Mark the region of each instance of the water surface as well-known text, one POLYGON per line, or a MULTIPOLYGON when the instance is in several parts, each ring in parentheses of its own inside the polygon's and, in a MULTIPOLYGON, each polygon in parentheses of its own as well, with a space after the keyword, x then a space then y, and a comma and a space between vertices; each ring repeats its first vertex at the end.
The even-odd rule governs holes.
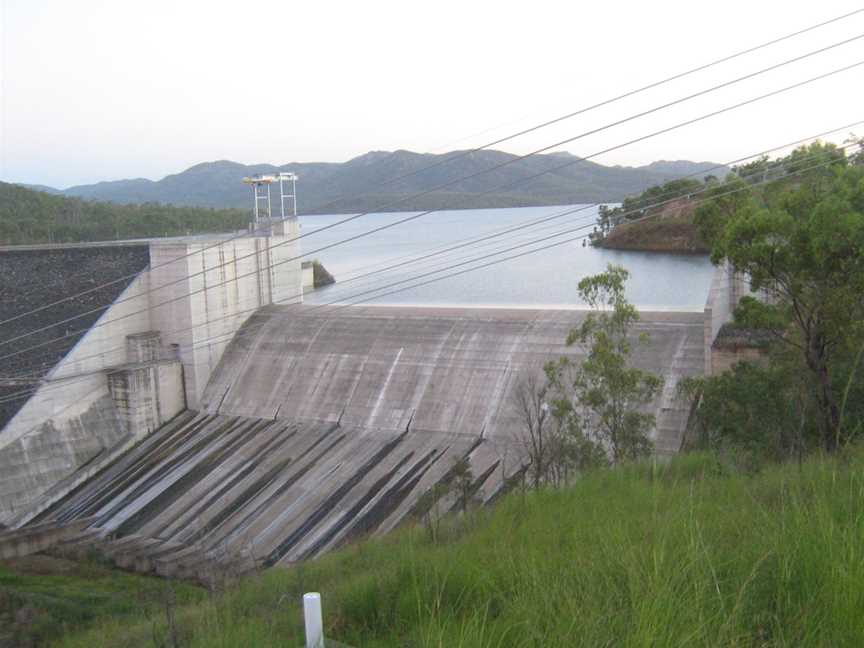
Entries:
POLYGON ((325 250, 318 249, 410 216, 418 212, 369 214, 327 231, 315 231, 347 217, 343 215, 300 216, 304 259, 318 258, 337 279, 337 284, 306 294, 306 303, 364 303, 399 305, 550 308, 584 308, 576 292, 580 278, 603 271, 608 263, 620 264, 632 273, 627 288, 628 299, 643 310, 703 310, 713 269, 707 256, 615 251, 584 246, 581 238, 591 231, 596 215, 596 206, 569 206, 440 211, 325 250), (439 254, 414 263, 405 262, 448 247, 569 211, 573 212, 530 227, 439 254), (479 269, 472 268, 529 251, 536 252, 479 269), (450 278, 444 276, 471 270, 450 278), (388 270, 394 264, 405 264, 388 270))

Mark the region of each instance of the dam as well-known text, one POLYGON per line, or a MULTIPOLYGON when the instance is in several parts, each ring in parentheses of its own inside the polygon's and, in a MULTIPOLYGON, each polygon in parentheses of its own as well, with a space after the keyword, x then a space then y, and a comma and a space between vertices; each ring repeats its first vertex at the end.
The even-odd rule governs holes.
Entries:
MULTIPOLYGON (((288 229, 226 241, 155 240, 131 267, 147 262, 114 298, 113 302, 41 376, 31 376, 32 392, 16 411, 8 413, 0 437, 0 523, 19 531, 75 525, 84 544, 99 544, 121 564, 164 574, 195 576, 210 560, 233 560, 245 567, 284 565, 316 556, 354 538, 386 532, 420 512, 423 494, 450 478, 455 462, 464 458, 470 463, 475 498, 492 502, 525 465, 520 420, 512 405, 514 387, 526 376, 540 372, 545 361, 567 355, 578 361, 582 349, 564 345, 567 334, 585 315, 578 310, 385 306, 323 306, 302 303, 301 269, 296 242, 275 249, 292 234, 288 229)), ((707 371, 718 317, 729 317, 727 279, 719 270, 704 312, 642 312, 635 334, 647 333, 650 342, 635 347, 633 363, 664 377, 664 387, 651 406, 658 420, 653 439, 657 455, 673 455, 681 447, 690 407, 675 397, 678 380, 707 371)), ((4 389, 13 389, 20 373, 5 376, 4 389)))

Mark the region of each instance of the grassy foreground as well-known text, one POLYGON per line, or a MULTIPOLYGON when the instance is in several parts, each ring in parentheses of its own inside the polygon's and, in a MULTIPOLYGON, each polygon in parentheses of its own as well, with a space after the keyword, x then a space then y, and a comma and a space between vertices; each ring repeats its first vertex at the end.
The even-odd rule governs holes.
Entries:
MULTIPOLYGON (((328 636, 354 646, 544 646, 864 646, 864 453, 858 451, 843 459, 812 459, 798 465, 771 467, 754 476, 738 475, 707 455, 685 455, 664 466, 639 465, 591 474, 568 490, 511 494, 492 510, 455 523, 435 545, 427 540, 423 528, 407 529, 388 538, 360 543, 292 570, 274 570, 248 580, 226 594, 177 608, 176 635, 183 646, 302 646, 300 595, 303 591, 322 591, 328 636)), ((165 618, 109 618, 87 633, 66 637, 61 646, 111 646, 154 645, 154 636, 165 636, 165 618)))
MULTIPOLYGON (((80 630, 107 617, 121 621, 128 616, 134 618, 142 614, 157 615, 162 613, 166 599, 167 581, 117 571, 95 561, 77 563, 62 559, 39 555, 33 555, 22 559, 0 562, 0 646, 41 646, 80 630)), ((173 603, 183 605, 202 599, 207 595, 202 589, 183 584, 170 584, 173 603)))

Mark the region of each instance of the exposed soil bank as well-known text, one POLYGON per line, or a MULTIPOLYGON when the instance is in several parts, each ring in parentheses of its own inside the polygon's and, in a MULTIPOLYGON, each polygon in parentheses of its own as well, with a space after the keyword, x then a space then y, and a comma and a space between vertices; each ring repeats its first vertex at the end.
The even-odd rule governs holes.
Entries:
POLYGON ((667 252, 707 254, 710 250, 702 238, 693 220, 693 201, 681 200, 669 204, 659 211, 643 216, 644 220, 623 223, 618 225, 603 239, 595 244, 600 247, 619 250, 630 250, 656 252, 667 252))

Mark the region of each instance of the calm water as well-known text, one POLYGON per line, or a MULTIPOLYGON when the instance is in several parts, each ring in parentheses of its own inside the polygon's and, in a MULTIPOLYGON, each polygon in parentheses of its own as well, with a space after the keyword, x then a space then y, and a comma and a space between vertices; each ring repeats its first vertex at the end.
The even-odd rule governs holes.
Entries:
POLYGON ((315 231, 346 216, 301 216, 302 249, 306 259, 318 258, 337 279, 335 285, 306 294, 306 303, 351 303, 533 307, 582 307, 575 288, 580 278, 603 271, 608 263, 621 264, 632 273, 627 290, 629 300, 642 309, 669 310, 703 310, 713 268, 705 256, 622 252, 583 247, 581 240, 572 241, 541 251, 420 286, 415 285, 507 257, 588 234, 596 216, 595 206, 547 207, 442 211, 425 215, 416 220, 323 251, 318 249, 409 216, 411 212, 370 214, 326 231, 315 231), (387 268, 463 242, 575 209, 580 211, 517 232, 513 232, 391 269, 387 268), (564 230, 588 226, 577 231, 559 234, 564 230), (532 241, 552 236, 541 242, 532 241))

